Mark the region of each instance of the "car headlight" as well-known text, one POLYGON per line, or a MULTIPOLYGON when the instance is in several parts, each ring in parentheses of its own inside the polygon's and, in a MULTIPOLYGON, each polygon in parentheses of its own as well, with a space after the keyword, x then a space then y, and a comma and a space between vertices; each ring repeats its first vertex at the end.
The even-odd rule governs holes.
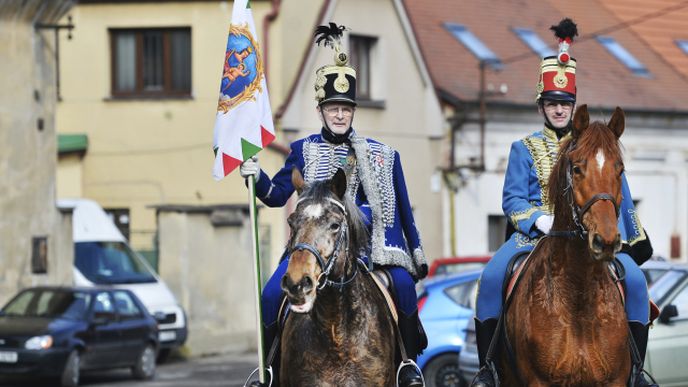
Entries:
POLYGON ((37 336, 33 337, 26 341, 25 348, 31 350, 42 350, 51 348, 53 344, 53 340, 52 336, 48 335, 41 336, 37 336))

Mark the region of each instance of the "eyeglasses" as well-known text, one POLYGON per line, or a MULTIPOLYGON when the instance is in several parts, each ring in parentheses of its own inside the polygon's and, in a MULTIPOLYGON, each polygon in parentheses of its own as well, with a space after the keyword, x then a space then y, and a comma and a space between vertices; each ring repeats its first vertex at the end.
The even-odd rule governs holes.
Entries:
POLYGON ((352 116, 354 109, 351 107, 331 107, 327 108, 322 108, 322 109, 328 116, 333 117, 337 116, 340 112, 343 117, 348 117, 352 116))

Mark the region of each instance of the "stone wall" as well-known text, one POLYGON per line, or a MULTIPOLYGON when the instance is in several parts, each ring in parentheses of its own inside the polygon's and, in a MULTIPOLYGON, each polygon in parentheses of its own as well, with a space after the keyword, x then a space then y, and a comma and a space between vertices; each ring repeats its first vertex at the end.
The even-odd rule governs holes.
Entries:
POLYGON ((73 5, 73 1, 8 0, 0 4, 0 58, 0 119, 0 222, 0 304, 4 304, 18 289, 39 284, 71 284, 73 247, 71 241, 71 217, 60 213, 55 206, 55 174, 57 153, 55 127, 56 90, 55 85, 55 43, 53 30, 37 30, 35 25, 56 23, 73 5))

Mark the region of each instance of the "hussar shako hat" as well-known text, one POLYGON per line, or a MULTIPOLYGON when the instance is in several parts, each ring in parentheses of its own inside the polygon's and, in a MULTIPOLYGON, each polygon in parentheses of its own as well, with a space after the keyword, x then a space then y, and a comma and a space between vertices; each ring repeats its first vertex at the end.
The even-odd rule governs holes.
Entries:
POLYGON ((319 106, 329 102, 342 102, 356 105, 356 72, 352 67, 348 65, 349 57, 347 53, 342 50, 341 39, 346 28, 330 22, 329 25, 317 26, 315 33, 315 43, 319 46, 321 41, 325 47, 330 46, 335 52, 333 65, 325 65, 316 70, 315 93, 315 98, 318 102, 319 106))
POLYGON ((576 60, 570 56, 568 51, 573 41, 574 37, 578 35, 576 24, 570 18, 565 18, 557 25, 550 28, 555 34, 559 41, 559 52, 557 56, 551 56, 543 58, 540 65, 540 69, 539 80, 537 84, 537 94, 536 101, 543 99, 576 103, 576 60))

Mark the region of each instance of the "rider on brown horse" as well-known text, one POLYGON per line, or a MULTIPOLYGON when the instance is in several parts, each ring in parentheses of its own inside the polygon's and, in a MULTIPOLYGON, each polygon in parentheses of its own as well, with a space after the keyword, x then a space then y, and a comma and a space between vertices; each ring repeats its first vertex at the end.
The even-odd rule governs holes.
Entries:
MULTIPOLYGON (((548 199, 548 180, 562 141, 571 131, 571 121, 576 101, 575 71, 577 62, 569 56, 567 50, 577 32, 576 25, 569 19, 563 19, 559 26, 551 26, 560 41, 560 52, 558 56, 544 58, 541 63, 537 97, 538 109, 544 117, 544 128, 512 144, 503 192, 503 210, 515 232, 510 234, 506 243, 497 251, 484 270, 480 282, 476 312, 476 331, 481 369, 474 381, 473 386, 494 386, 496 376, 489 365, 488 353, 502 310, 502 291, 509 264, 513 257, 532 250, 539 239, 550 231, 553 221, 552 209, 548 199)), ((622 189, 623 196, 618 224, 623 244, 622 252, 616 254, 616 258, 625 268, 626 312, 630 329, 640 356, 644 360, 649 324, 649 302, 645 278, 638 266, 650 257, 652 252, 650 241, 640 223, 624 176, 622 189)), ((646 386, 650 385, 641 374, 636 381, 636 386, 646 386)))
MULTIPOLYGON (((343 168, 348 176, 347 192, 365 215, 372 239, 372 246, 368 264, 384 270, 391 280, 399 316, 398 324, 408 358, 413 360, 428 345, 418 316, 415 282, 427 275, 427 265, 408 195, 398 152, 385 144, 358 136, 351 126, 356 107, 356 71, 348 65, 348 55, 341 50, 339 40, 345 28, 330 22, 330 26, 320 26, 316 32, 317 41, 335 49, 335 64, 323 66, 316 71, 315 91, 318 103, 316 110, 322 124, 321 132, 293 142, 284 167, 271 179, 258 165, 257 160, 246 160, 240 170, 243 177, 256 175, 256 196, 265 204, 271 207, 283 206, 296 190, 292 182, 292 169, 297 168, 307 182, 330 179, 338 169, 343 168)), ((283 296, 280 281, 287 269, 289 257, 285 255, 265 287, 262 296, 262 308, 266 345, 270 347, 278 332, 278 313, 283 296)), ((424 383, 417 367, 405 366, 400 369, 399 386, 420 386, 424 383)), ((273 360, 273 369, 279 363, 273 360)))

